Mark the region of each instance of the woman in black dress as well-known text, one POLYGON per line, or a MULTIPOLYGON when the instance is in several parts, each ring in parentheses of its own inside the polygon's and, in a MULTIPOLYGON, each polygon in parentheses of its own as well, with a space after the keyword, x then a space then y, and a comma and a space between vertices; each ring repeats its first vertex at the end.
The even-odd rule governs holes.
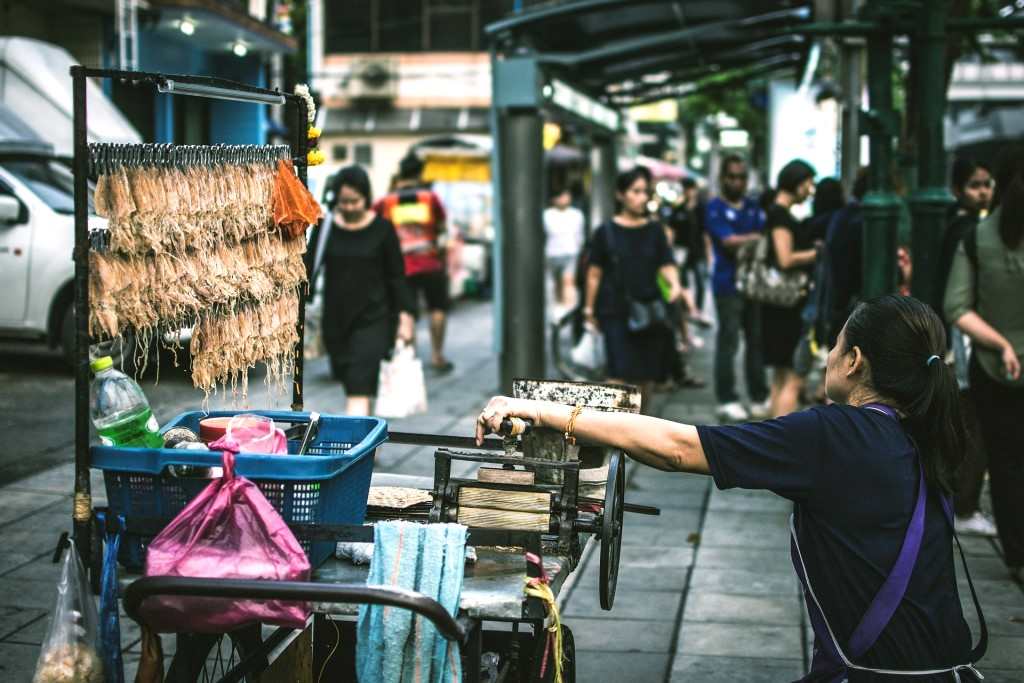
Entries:
MULTIPOLYGON (((803 269, 810 272, 816 259, 817 251, 811 235, 801 230, 799 222, 790 211, 792 207, 805 201, 813 194, 815 170, 802 160, 794 160, 785 165, 779 173, 776 194, 766 214, 766 233, 769 237, 769 258, 779 270, 803 269)), ((802 328, 801 312, 805 303, 805 297, 792 306, 787 307, 762 304, 764 363, 774 368, 770 397, 772 416, 777 417, 791 413, 797 409, 804 379, 794 370, 794 353, 799 342, 802 328)))
POLYGON ((654 383, 665 379, 668 374, 668 351, 673 340, 667 317, 640 330, 630 328, 629 301, 647 304, 654 302, 673 303, 684 297, 668 240, 660 223, 648 217, 647 205, 650 197, 651 179, 647 169, 638 167, 618 175, 616 182, 619 209, 613 219, 602 224, 591 237, 591 253, 587 276, 584 313, 587 324, 597 327, 603 334, 606 349, 608 381, 636 384, 641 390, 645 410, 654 383), (658 280, 660 276, 667 287, 664 300, 658 280))
MULTIPOLYGON (((343 168, 332 180, 330 214, 309 240, 316 258, 324 267, 323 340, 329 356, 332 376, 342 382, 346 391, 346 415, 370 415, 372 401, 377 393, 380 362, 386 357, 398 339, 411 343, 414 331, 414 303, 406 285, 403 259, 394 225, 371 210, 370 182, 366 172, 356 165, 343 168), (321 230, 330 230, 325 242, 319 238, 321 230)), ((317 262, 312 282, 319 267, 317 262)))

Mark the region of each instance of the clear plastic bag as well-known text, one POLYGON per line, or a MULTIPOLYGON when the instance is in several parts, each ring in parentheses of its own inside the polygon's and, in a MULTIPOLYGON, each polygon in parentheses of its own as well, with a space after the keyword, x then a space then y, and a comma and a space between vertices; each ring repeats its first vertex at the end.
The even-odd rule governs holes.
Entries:
POLYGON ((69 541, 64 553, 60 577, 57 586, 57 598, 52 622, 43 642, 32 683, 104 683, 103 666, 97 650, 98 618, 96 607, 90 591, 85 571, 73 542, 69 541))
POLYGON ((579 340, 570 352, 570 358, 573 363, 589 370, 598 371, 605 365, 605 350, 603 337, 599 330, 591 325, 586 325, 579 340))
POLYGON ((379 376, 379 386, 374 413, 380 417, 393 418, 402 418, 427 411, 427 396, 422 362, 417 358, 413 347, 400 342, 396 347, 390 360, 381 361, 379 376))

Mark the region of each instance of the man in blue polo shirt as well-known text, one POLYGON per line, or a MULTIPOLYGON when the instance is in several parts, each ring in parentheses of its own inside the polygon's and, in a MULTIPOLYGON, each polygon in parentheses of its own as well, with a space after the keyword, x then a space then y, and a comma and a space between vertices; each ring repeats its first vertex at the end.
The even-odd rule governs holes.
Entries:
POLYGON ((716 414, 720 420, 737 422, 768 417, 770 412, 767 402, 769 394, 761 352, 761 318, 759 305, 744 298, 736 289, 736 252, 744 244, 759 238, 764 228, 764 213, 753 199, 747 196, 748 170, 745 160, 737 155, 726 155, 720 166, 720 195, 709 202, 706 209, 706 228, 712 240, 715 260, 712 281, 718 319, 718 330, 714 364, 714 385, 718 406, 716 414), (740 402, 735 383, 734 360, 738 347, 741 330, 745 341, 744 364, 750 411, 740 402))

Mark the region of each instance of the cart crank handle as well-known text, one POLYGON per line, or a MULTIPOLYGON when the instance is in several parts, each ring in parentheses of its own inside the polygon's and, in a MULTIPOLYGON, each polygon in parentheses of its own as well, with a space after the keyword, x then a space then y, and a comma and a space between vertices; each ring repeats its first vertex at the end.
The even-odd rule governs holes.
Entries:
POLYGON ((518 417, 507 417, 502 420, 498 433, 503 437, 508 438, 513 438, 527 434, 532 430, 534 425, 532 420, 518 417))
MULTIPOLYGON (((652 516, 660 516, 660 508, 632 503, 623 503, 623 511, 652 516)), ((603 501, 594 498, 578 497, 576 501, 583 503, 594 504, 603 507, 603 501)))

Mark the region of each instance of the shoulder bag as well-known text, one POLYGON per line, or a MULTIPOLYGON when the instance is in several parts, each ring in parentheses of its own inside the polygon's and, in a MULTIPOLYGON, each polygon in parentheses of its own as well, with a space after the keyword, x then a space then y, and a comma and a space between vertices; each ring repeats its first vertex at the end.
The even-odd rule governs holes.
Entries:
POLYGON ((806 272, 798 269, 790 270, 782 270, 771 263, 769 245, 770 234, 765 234, 755 241, 749 242, 741 246, 737 254, 737 290, 752 301, 785 307, 795 306, 807 295, 809 287, 809 278, 806 272))

